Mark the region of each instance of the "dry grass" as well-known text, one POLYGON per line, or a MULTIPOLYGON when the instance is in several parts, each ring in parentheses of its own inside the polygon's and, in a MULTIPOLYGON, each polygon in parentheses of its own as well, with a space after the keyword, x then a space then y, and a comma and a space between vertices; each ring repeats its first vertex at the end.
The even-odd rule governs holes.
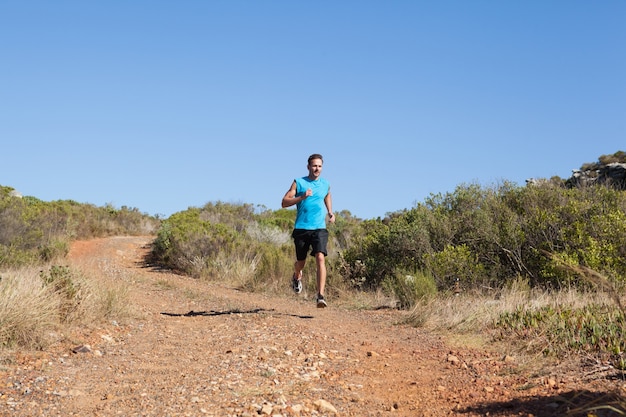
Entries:
POLYGON ((3 273, 0 283, 0 347, 11 347, 16 345, 34 348, 42 348, 47 344, 49 332, 56 328, 60 321, 59 313, 60 299, 52 294, 42 285, 42 281, 37 270, 31 269, 26 269, 18 271, 10 271, 3 273))
POLYGON ((613 303, 614 295, 603 291, 587 292, 583 293, 574 289, 551 292, 530 289, 522 280, 512 284, 509 288, 492 295, 476 294, 467 294, 440 296, 417 303, 407 316, 407 323, 432 330, 442 332, 451 331, 458 333, 485 335, 499 317, 504 313, 514 311, 519 308, 534 310, 549 306, 555 307, 566 306, 576 309, 591 305, 609 305, 613 303))
POLYGON ((80 272, 68 268, 61 270, 64 278, 61 284, 57 281, 46 283, 42 276, 50 267, 31 268, 1 272, 0 289, 0 348, 21 347, 31 349, 43 349, 55 340, 68 326, 95 323, 108 319, 117 319, 128 314, 127 287, 119 284, 113 285, 109 282, 84 276, 80 272))
POLYGON ((246 252, 233 257, 226 258, 218 256, 217 266, 219 271, 219 277, 221 281, 238 288, 249 290, 257 290, 258 284, 255 279, 257 270, 260 260, 260 256, 250 252, 246 252))
POLYGON ((372 292, 360 291, 356 291, 352 289, 333 286, 330 291, 337 299, 332 302, 337 303, 343 307, 352 310, 368 310, 389 309, 393 309, 397 308, 398 300, 394 297, 387 294, 381 289, 372 292))
MULTIPOLYGON (((542 353, 547 339, 532 337, 521 339, 517 337, 506 338, 495 325, 499 317, 506 313, 522 310, 536 311, 544 307, 550 307, 555 310, 562 308, 574 310, 582 309, 587 306, 600 305, 614 306, 614 294, 602 291, 581 293, 572 289, 555 292, 531 290, 522 285, 517 285, 492 296, 473 294, 464 294, 439 297, 418 303, 406 316, 406 323, 430 330, 444 337, 447 343, 452 346, 468 347, 491 351, 497 355, 513 355, 520 368, 531 374, 542 375, 555 364, 555 358, 542 353)), ((626 399, 620 393, 617 407, 622 410, 626 409, 626 399)))

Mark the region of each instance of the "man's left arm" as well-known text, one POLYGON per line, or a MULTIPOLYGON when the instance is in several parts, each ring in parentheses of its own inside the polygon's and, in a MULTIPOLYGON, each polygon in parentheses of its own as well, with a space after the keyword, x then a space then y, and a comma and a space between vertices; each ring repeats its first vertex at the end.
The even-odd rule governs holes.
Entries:
POLYGON ((331 194, 329 189, 329 191, 326 196, 325 195, 324 201, 329 217, 330 222, 333 223, 335 222, 335 216, 332 210, 332 198, 331 194))

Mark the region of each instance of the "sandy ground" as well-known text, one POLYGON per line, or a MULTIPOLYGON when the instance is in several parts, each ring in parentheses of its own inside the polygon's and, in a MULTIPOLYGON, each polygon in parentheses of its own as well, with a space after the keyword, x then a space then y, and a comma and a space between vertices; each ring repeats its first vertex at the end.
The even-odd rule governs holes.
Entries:
MULTIPOLYGON (((383 416, 564 416, 582 401, 607 403, 606 393, 624 388, 624 381, 599 366, 587 369, 557 368, 537 373, 519 365, 514 355, 467 348, 450 347, 438 336, 400 323, 403 312, 388 310, 366 311, 345 308, 331 303, 327 309, 318 309, 307 296, 277 296, 253 294, 151 268, 144 261, 150 237, 117 237, 74 243, 68 262, 130 288, 133 316, 120 322, 96 323, 77 330, 43 352, 6 351, 0 369, 0 416, 383 416)), ((619 415, 603 409, 597 415, 619 415)))

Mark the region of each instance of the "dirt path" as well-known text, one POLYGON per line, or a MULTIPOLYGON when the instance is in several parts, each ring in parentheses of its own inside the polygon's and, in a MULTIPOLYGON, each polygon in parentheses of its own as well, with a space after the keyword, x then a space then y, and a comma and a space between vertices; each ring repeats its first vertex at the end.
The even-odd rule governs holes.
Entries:
POLYGON ((121 323, 108 323, 83 330, 45 352, 16 352, 11 363, 0 369, 0 416, 431 416, 461 415, 466 416, 540 416, 563 415, 570 395, 589 395, 606 388, 606 383, 582 382, 565 375, 551 379, 524 376, 514 363, 490 353, 456 349, 453 353, 438 337, 399 323, 400 311, 354 311, 331 305, 326 309, 316 309, 311 300, 244 293, 226 287, 148 268, 142 262, 150 238, 120 237, 74 243, 69 261, 84 268, 96 268, 99 274, 128 285, 136 316, 121 323), (86 352, 73 353, 72 349, 87 344, 86 352))

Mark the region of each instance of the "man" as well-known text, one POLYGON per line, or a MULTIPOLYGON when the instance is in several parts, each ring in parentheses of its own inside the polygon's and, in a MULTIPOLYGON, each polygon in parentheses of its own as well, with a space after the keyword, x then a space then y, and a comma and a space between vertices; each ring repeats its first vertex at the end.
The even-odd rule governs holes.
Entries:
POLYGON ((319 309, 327 306, 324 296, 326 277, 326 270, 325 259, 327 252, 328 232, 326 228, 326 214, 328 214, 330 223, 335 223, 335 217, 332 211, 332 201, 329 182, 321 177, 323 161, 322 154, 313 154, 308 159, 308 176, 295 179, 282 200, 282 208, 297 205, 296 221, 292 236, 294 240, 296 252, 296 259, 292 281, 293 290, 297 293, 302 292, 302 271, 305 265, 307 254, 310 248, 310 255, 315 257, 317 270, 317 291, 316 302, 319 309))

